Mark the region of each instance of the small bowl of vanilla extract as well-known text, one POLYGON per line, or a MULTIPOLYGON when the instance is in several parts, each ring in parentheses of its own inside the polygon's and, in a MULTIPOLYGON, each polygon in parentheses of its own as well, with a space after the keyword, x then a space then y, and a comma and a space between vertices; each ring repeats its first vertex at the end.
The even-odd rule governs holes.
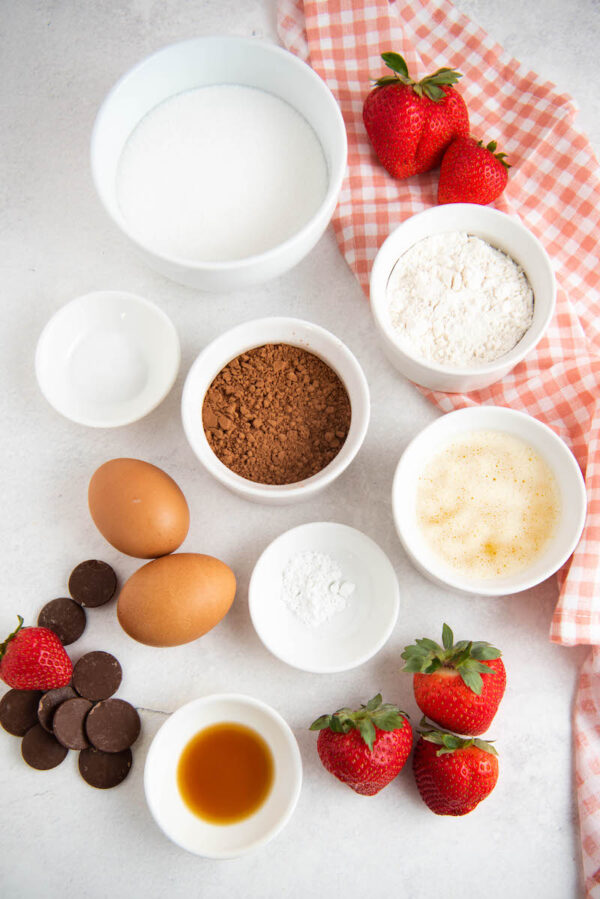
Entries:
POLYGON ((185 850, 205 857, 224 859, 243 855, 267 843, 279 833, 292 815, 300 793, 302 778, 302 764, 297 742, 289 726, 277 711, 258 699, 241 694, 218 694, 200 698, 185 705, 171 715, 155 736, 146 759, 144 778, 146 800, 156 823, 171 840, 185 850))

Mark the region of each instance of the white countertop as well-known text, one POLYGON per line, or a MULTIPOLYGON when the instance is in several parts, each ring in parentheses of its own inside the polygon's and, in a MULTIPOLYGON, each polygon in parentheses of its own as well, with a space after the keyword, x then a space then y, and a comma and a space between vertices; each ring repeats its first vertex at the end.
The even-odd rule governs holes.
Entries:
MULTIPOLYGON (((99 104, 118 77, 146 54, 173 41, 200 34, 232 33, 276 40, 274 1, 126 0, 96 3, 4 0, 0 56, 2 95, 0 235, 2 266, 2 593, 0 633, 10 632, 20 612, 33 624, 43 603, 65 593, 69 571, 84 558, 105 558, 123 580, 140 565, 106 545, 87 514, 88 479, 99 464, 116 456, 138 456, 165 468, 184 489, 193 520, 183 550, 214 554, 232 566, 240 583, 234 605, 223 624, 194 644, 159 651, 134 643, 119 629, 113 604, 89 612, 86 634, 69 649, 74 659, 91 648, 114 652, 125 672, 119 695, 139 707, 144 733, 134 748, 133 772, 119 788, 101 793, 84 784, 76 771, 76 752, 52 772, 34 772, 20 758, 20 741, 0 730, 0 790, 3 818, 0 852, 1 893, 17 897, 225 897, 363 896, 386 891, 419 899, 445 883, 450 896, 476 891, 490 897, 572 897, 579 891, 579 850, 574 799, 570 721, 577 670, 587 650, 551 645, 547 634, 557 591, 553 580, 520 596, 486 600, 453 595, 428 583, 410 565, 395 534, 390 507, 391 476, 407 440, 438 414, 382 357, 363 294, 339 252, 331 229, 297 269, 267 285, 234 295, 202 295, 161 278, 138 261, 103 212, 91 182, 88 158, 90 132, 99 104), (234 323, 278 312, 309 319, 335 332, 359 358, 371 386, 372 420, 364 446, 348 472, 311 503, 281 508, 254 506, 227 492, 200 469, 183 435, 179 412, 183 378, 200 348, 234 323), (500 779, 494 792, 473 814, 457 819, 436 817, 420 802, 409 767, 376 798, 359 797, 325 772, 316 755, 316 735, 306 730, 316 715, 366 700, 379 691, 419 720, 409 676, 400 673, 402 648, 419 636, 439 637, 445 620, 460 638, 489 639, 503 650, 509 686, 491 731, 500 754, 500 779), (151 738, 169 713, 193 697, 218 691, 246 691, 281 711, 297 737, 304 765, 304 784, 296 812, 283 832, 265 848, 235 861, 213 862, 184 853, 162 835, 146 810, 142 785, 144 760, 151 738), (259 553, 277 534, 299 523, 328 519, 351 524, 373 537, 389 555, 401 584, 401 611, 394 635, 376 657, 353 672, 328 676, 306 674, 285 666, 265 650, 252 629, 247 606, 248 579, 259 553), (33 356, 38 335, 50 315, 72 297, 97 289, 125 289, 157 302, 173 320, 182 340, 182 367, 177 383, 161 406, 141 422, 112 430, 90 430, 60 417, 41 396, 34 377, 33 356)), ((526 4, 519 0, 460 0, 458 5, 524 63, 575 96, 582 110, 580 123, 599 150, 600 106, 594 73, 600 11, 596 0, 526 4)))

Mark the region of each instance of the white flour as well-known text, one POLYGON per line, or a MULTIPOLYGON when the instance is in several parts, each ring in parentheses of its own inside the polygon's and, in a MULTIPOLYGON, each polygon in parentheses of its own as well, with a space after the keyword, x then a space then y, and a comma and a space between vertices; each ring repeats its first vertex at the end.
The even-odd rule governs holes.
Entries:
POLYGON ((117 175, 117 199, 124 217, 136 238, 158 251, 187 260, 215 262, 239 259, 271 249, 296 233, 315 213, 326 194, 328 181, 327 165, 320 142, 308 122, 286 102, 265 91, 239 85, 216 85, 189 90, 163 102, 145 116, 127 141, 120 160, 117 175))
POLYGON ((388 285, 389 308, 392 327, 406 343, 408 351, 433 362, 460 367, 473 367, 496 360, 514 347, 530 326, 533 318, 533 292, 524 272, 514 260, 482 239, 463 232, 451 232, 426 238, 418 242, 399 258, 393 270, 388 285))
POLYGON ((297 554, 288 560, 282 574, 282 599, 295 614, 306 624, 313 627, 321 624, 345 608, 347 599, 354 591, 355 587, 353 583, 343 580, 342 570, 337 562, 327 554, 318 552, 306 551, 297 554))

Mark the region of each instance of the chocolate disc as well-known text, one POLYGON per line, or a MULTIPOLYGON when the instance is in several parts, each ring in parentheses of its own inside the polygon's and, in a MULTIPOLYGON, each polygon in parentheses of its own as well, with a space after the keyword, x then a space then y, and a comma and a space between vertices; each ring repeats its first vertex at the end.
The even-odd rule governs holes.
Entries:
POLYGON ((53 733, 53 720, 56 709, 64 702, 77 696, 75 690, 70 686, 66 686, 53 689, 44 693, 39 701, 37 709, 37 717, 39 722, 47 732, 53 733))
POLYGON ((59 743, 57 739, 42 728, 40 724, 35 724, 23 737, 21 748, 23 758, 28 765, 39 770, 47 770, 55 767, 63 761, 69 751, 59 743))
POLYGON ((98 749, 108 752, 119 752, 131 746, 139 736, 141 724, 137 710, 129 703, 120 699, 110 699, 98 703, 93 707, 86 720, 86 733, 91 744, 98 749))
POLYGON ((109 698, 119 687, 122 677, 121 665, 115 657, 109 653, 101 651, 96 651, 84 654, 74 666, 72 681, 74 687, 80 695, 94 702, 109 698))
POLYGON ((18 736, 22 736, 37 723, 37 712, 38 704, 43 694, 39 691, 21 690, 11 689, 0 699, 0 724, 8 733, 18 736))
POLYGON ((89 746, 85 731, 85 719, 92 706, 91 702, 80 697, 67 700, 59 705, 55 712, 53 722, 53 732, 58 741, 65 747, 69 749, 82 750, 89 746))
POLYGON ((76 641, 84 631, 86 624, 86 617, 85 612, 81 605, 69 598, 57 598, 47 603, 39 613, 37 624, 53 631, 59 638, 64 645, 68 645, 76 641))
POLYGON ((81 605, 87 607, 97 607, 103 605, 111 599, 116 591, 117 579, 114 570, 105 562, 98 560, 86 560, 75 567, 70 576, 68 584, 69 591, 74 600, 81 605))
POLYGON ((113 787, 122 782, 128 774, 132 764, 132 754, 130 748, 116 753, 109 753, 93 748, 89 748, 79 753, 79 766, 80 774, 87 783, 96 788, 105 789, 113 787))

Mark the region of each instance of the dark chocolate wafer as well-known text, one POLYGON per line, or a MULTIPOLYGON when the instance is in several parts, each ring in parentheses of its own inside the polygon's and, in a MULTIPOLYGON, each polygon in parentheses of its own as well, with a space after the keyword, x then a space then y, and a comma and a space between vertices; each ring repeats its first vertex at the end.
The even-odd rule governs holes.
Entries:
POLYGON ((96 788, 105 789, 116 786, 123 781, 128 774, 132 764, 132 754, 130 749, 126 749, 120 752, 109 753, 93 748, 89 748, 79 753, 79 766, 80 774, 87 783, 96 788))
POLYGON ((54 735, 61 744, 68 749, 82 750, 90 746, 85 731, 85 719, 93 705, 89 700, 79 697, 68 700, 59 705, 55 712, 53 722, 53 729, 54 735))
POLYGON ((59 705, 68 700, 77 697, 77 694, 71 686, 66 686, 53 689, 46 692, 42 695, 37 708, 37 717, 39 722, 46 731, 53 734, 53 720, 55 712, 59 705))
POLYGON ((119 752, 133 745, 139 735, 141 726, 140 718, 136 709, 129 703, 120 699, 108 699, 108 700, 97 703, 89 713, 86 719, 86 734, 91 744, 98 749, 108 752, 119 752))
POLYGON ((43 729, 39 723, 28 730, 22 740, 21 749, 23 758, 28 765, 39 770, 47 770, 55 767, 61 763, 69 752, 54 736, 43 729))
POLYGON ((76 602, 85 607, 98 607, 108 602, 114 595, 117 585, 117 579, 114 570, 105 562, 98 560, 86 560, 75 567, 70 576, 68 584, 69 592, 76 602))
POLYGON ((121 665, 115 657, 109 653, 101 651, 95 651, 86 654, 80 658, 74 667, 72 681, 73 686, 80 695, 94 702, 107 699, 115 693, 121 683, 122 675, 121 665))
POLYGON ((85 612, 81 605, 69 598, 57 598, 47 603, 40 611, 37 622, 38 626, 45 627, 53 631, 59 638, 64 645, 68 645, 76 641, 84 631, 86 624, 86 617, 85 612))
POLYGON ((16 736, 24 736, 37 722, 37 711, 39 702, 43 694, 39 691, 21 690, 11 689, 0 699, 0 725, 9 733, 16 736))

